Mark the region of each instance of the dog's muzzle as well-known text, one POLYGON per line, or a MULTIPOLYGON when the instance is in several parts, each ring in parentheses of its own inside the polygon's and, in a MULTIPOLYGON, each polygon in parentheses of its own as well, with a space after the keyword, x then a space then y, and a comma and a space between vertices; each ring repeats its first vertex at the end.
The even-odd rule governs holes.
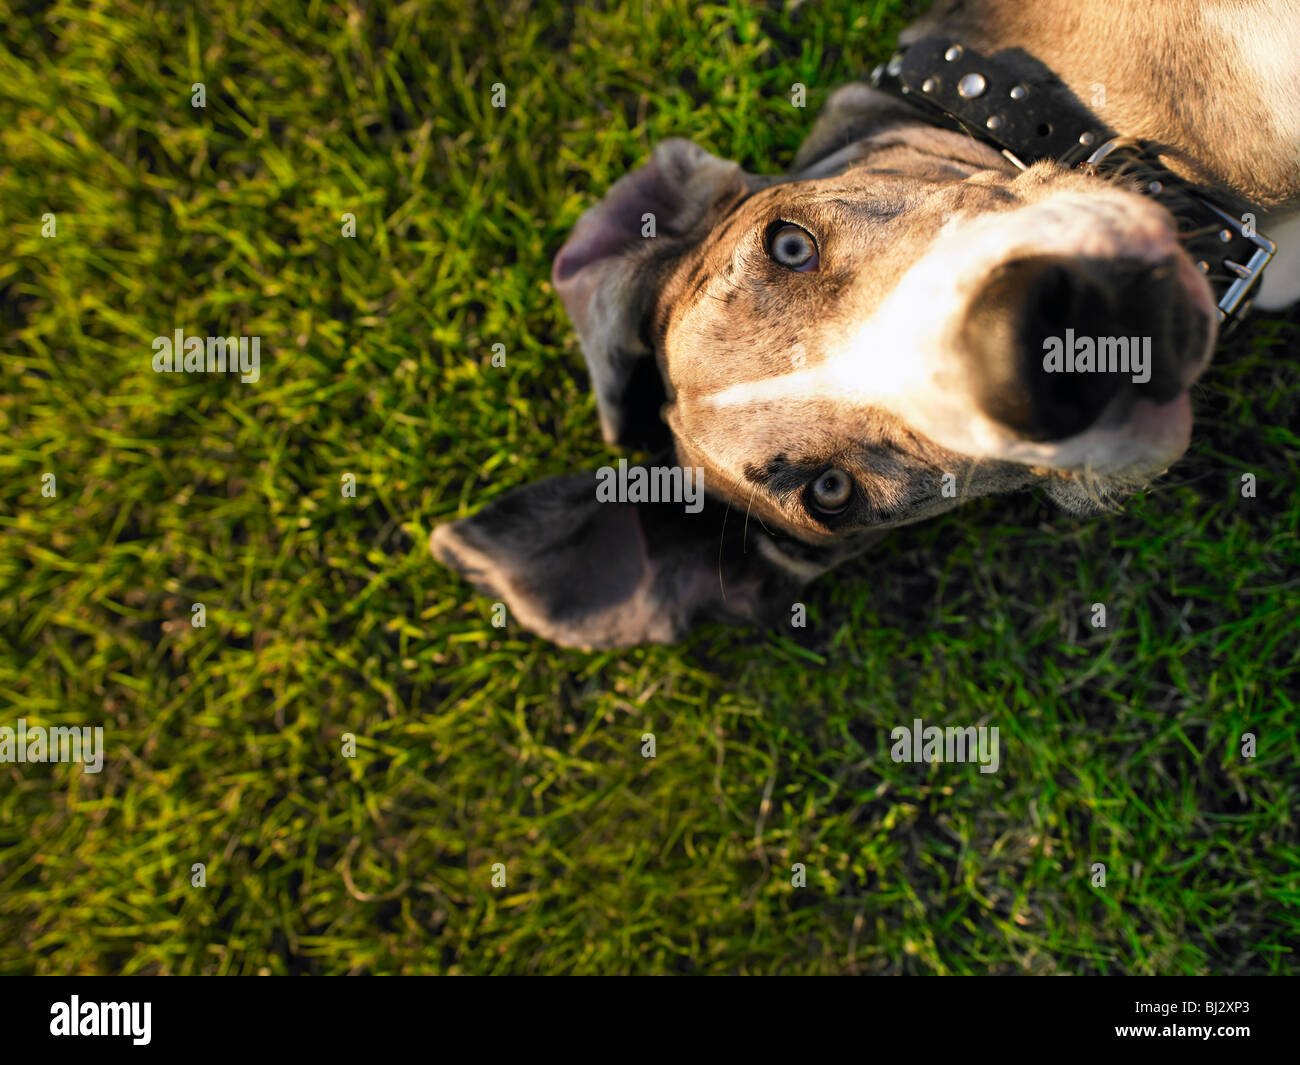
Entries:
POLYGON ((1173 258, 1152 263, 1138 260, 1072 258, 1055 254, 1021 257, 996 268, 972 300, 958 337, 970 360, 974 398, 984 413, 1023 441, 1059 441, 1083 432, 1105 414, 1122 415, 1140 398, 1163 404, 1177 398, 1200 370, 1209 338, 1207 317, 1192 301, 1173 258))

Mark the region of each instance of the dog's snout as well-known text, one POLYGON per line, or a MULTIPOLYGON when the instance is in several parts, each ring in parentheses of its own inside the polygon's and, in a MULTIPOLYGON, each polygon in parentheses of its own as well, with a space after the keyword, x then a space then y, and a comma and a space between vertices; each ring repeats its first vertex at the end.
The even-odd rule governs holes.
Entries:
POLYGON ((1161 403, 1175 398, 1184 388, 1184 367, 1199 355, 1205 336, 1202 317, 1190 304, 1173 260, 1152 262, 1118 259, 1095 260, 1046 255, 1021 258, 998 267, 973 298, 962 325, 962 343, 970 360, 975 399, 986 414, 1027 441, 1062 440, 1086 430, 1120 397, 1144 397, 1161 403))

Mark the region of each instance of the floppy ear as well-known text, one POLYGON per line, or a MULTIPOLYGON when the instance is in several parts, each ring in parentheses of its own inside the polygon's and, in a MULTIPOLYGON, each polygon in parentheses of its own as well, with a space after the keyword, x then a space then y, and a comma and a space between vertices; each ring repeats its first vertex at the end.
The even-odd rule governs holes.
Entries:
POLYGON ((606 442, 635 447, 658 447, 668 439, 659 412, 666 395, 649 339, 650 317, 656 297, 674 259, 689 244, 688 237, 701 235, 709 216, 765 179, 747 177, 738 165, 718 158, 687 140, 673 138, 658 145, 645 165, 617 180, 601 202, 584 213, 553 262, 552 282, 578 332, 589 369, 606 442))
POLYGON ((787 615, 799 587, 816 572, 808 570, 800 577, 777 567, 759 547, 756 526, 745 532, 742 514, 724 522, 726 506, 695 495, 704 506, 694 514, 681 503, 602 502, 596 495, 602 472, 592 471, 541 480, 496 500, 471 517, 435 528, 429 543, 434 556, 469 579, 481 591, 506 603, 511 620, 561 645, 586 649, 675 642, 698 620, 771 620, 787 615))

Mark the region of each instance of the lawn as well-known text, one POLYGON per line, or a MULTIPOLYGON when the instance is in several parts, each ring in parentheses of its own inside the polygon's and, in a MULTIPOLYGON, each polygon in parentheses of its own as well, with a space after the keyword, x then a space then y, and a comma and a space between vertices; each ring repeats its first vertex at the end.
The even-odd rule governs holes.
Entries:
POLYGON ((898 0, 756 5, 624 0, 591 10, 539 3, 0 3, 0 430, 0 725, 103 725, 107 750, 99 775, 70 764, 0 764, 0 973, 1295 973, 1300 929, 1300 638, 1300 414, 1295 376, 1300 316, 1255 316, 1228 341, 1197 392, 1198 427, 1190 456, 1124 511, 1088 521, 1061 514, 1040 494, 981 502, 899 533, 806 593, 808 627, 769 631, 705 626, 680 646, 582 654, 491 623, 491 603, 429 557, 429 530, 537 478, 618 461, 601 436, 578 344, 549 282, 549 262, 580 213, 665 136, 683 135, 756 171, 782 170, 831 90, 886 56, 902 22, 898 0), (186 333, 261 336, 261 378, 153 372, 154 337, 186 333), (1000 727, 1001 766, 893 763, 890 730, 912 722, 1000 727), (792 84, 807 85, 807 108, 791 106, 792 84))

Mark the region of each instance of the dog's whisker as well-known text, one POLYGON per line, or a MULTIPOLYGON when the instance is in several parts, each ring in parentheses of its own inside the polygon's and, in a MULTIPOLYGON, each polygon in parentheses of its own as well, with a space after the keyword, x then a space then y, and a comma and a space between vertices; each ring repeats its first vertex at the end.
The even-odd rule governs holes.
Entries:
POLYGON ((742 553, 747 553, 747 531, 750 511, 752 510, 752 503, 757 490, 756 484, 750 494, 749 501, 747 506, 745 524, 742 537, 742 553))
POLYGON ((722 595, 723 601, 726 602, 725 584, 723 574, 723 553, 725 545, 725 533, 727 522, 731 508, 730 502, 727 502, 722 525, 722 529, 719 542, 718 561, 718 569, 719 585, 722 595))
POLYGON ((975 463, 966 463, 966 475, 959 498, 964 501, 969 498, 970 488, 975 475, 975 463))

